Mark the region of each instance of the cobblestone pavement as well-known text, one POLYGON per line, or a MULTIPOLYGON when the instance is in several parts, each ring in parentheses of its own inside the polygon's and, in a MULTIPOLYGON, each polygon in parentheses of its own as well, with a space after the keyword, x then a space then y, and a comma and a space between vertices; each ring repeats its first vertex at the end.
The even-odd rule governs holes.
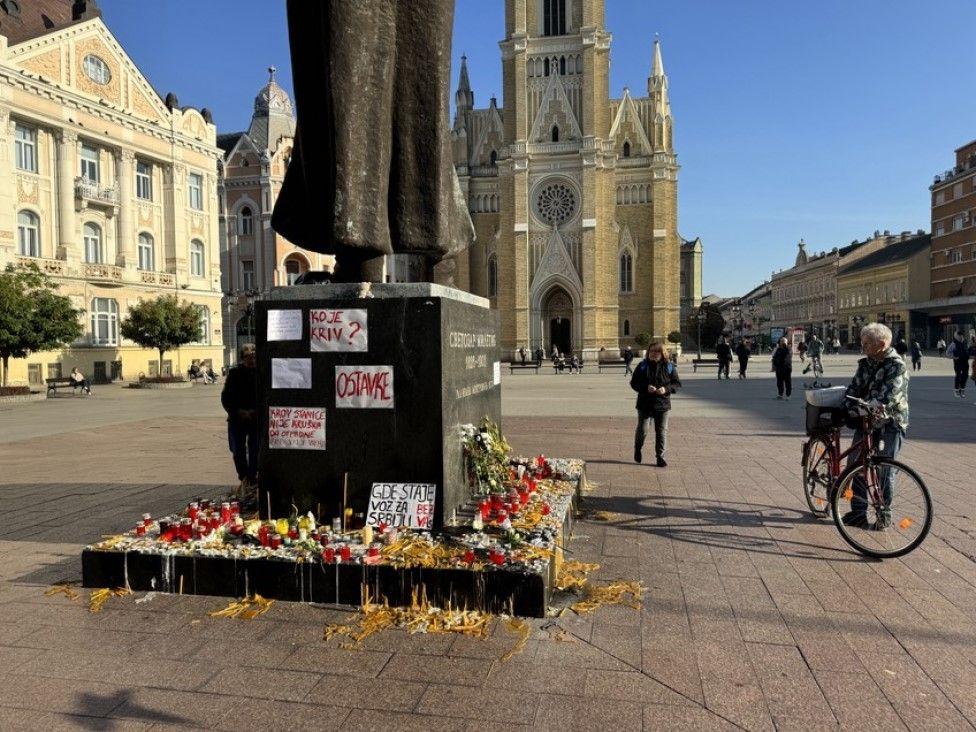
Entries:
POLYGON ((809 517, 800 491, 801 394, 787 404, 772 399, 769 377, 718 383, 711 374, 689 377, 674 413, 667 470, 632 463, 632 400, 620 374, 505 377, 505 430, 517 451, 583 457, 595 486, 585 510, 610 512, 610 521, 581 520, 570 548, 578 559, 600 563, 595 580, 640 579, 647 588, 642 611, 607 606, 586 617, 567 613, 553 621, 532 621, 533 635, 523 652, 503 662, 516 637, 500 623, 488 641, 385 631, 351 651, 321 639, 324 624, 350 618, 346 611, 281 603, 253 622, 208 618, 226 600, 183 596, 112 598, 99 615, 89 614, 83 600, 42 594, 53 582, 80 577, 78 553, 84 542, 126 527, 144 510, 162 514, 190 497, 226 488, 231 467, 214 388, 164 397, 105 388, 93 400, 62 398, 0 410, 0 729, 287 728, 396 729, 858 729, 974 729, 976 717, 976 514, 969 499, 976 470, 976 407, 953 398, 942 373, 913 380, 913 427, 902 456, 918 468, 935 494, 937 519, 925 545, 900 561, 870 562, 850 552, 830 524, 809 517), (579 417, 580 401, 599 416, 579 417))

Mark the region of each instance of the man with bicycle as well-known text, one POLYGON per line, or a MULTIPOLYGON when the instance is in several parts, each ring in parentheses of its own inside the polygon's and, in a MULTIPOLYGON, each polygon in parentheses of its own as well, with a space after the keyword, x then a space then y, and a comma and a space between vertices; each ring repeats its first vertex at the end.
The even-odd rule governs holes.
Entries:
POLYGON ((821 358, 824 351, 824 344, 815 333, 809 342, 807 354, 810 356, 810 363, 804 368, 803 373, 806 374, 812 369, 815 376, 821 376, 823 372, 822 362, 821 358))
MULTIPOLYGON (((909 412, 908 397, 908 370, 902 357, 891 347, 892 331, 881 323, 870 323, 862 328, 860 336, 864 358, 860 359, 855 375, 846 392, 847 396, 861 399, 873 408, 883 409, 889 418, 876 424, 872 436, 879 455, 895 458, 900 449, 908 427, 909 412)), ((862 477, 855 480, 851 510, 840 518, 847 526, 867 526, 867 490, 862 477)), ((888 508, 880 512, 874 525, 875 529, 882 530, 891 527, 892 470, 884 470, 880 478, 884 501, 888 508)), ((853 465, 862 459, 857 450, 848 457, 848 465, 853 465)), ((853 440, 855 445, 864 438, 863 428, 857 427, 853 440)))

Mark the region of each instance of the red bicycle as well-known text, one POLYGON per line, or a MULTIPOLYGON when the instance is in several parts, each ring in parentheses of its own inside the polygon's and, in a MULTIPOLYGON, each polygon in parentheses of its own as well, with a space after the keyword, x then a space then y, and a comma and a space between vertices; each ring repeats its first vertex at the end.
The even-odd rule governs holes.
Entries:
POLYGON ((879 454, 873 431, 890 417, 883 408, 877 408, 860 399, 847 396, 847 400, 859 407, 861 426, 864 437, 845 450, 841 450, 840 433, 847 416, 847 410, 823 408, 808 404, 807 431, 811 438, 803 444, 803 481, 806 501, 815 515, 823 517, 832 516, 836 527, 845 541, 860 553, 875 558, 894 558, 908 553, 921 544, 930 530, 932 519, 932 504, 930 494, 923 480, 913 469, 901 462, 879 454), (842 467, 843 461, 852 454, 858 457, 850 466, 842 467))

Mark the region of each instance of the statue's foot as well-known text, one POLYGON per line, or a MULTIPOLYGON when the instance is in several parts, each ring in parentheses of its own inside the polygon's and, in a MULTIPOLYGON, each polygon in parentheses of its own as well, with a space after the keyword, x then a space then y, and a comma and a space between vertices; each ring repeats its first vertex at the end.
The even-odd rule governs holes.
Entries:
POLYGON ((385 270, 383 255, 374 255, 367 257, 344 254, 346 255, 337 255, 333 281, 338 283, 383 282, 385 270))

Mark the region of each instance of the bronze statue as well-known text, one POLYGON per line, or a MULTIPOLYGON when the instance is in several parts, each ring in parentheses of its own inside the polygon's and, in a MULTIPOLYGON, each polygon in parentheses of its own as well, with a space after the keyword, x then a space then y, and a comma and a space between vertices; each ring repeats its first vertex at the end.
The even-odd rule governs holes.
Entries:
POLYGON ((474 234, 451 158, 448 103, 454 0, 288 0, 287 11, 297 116, 297 133, 292 157, 272 218, 272 228, 298 246, 336 256, 335 280, 343 282, 380 281, 384 255, 398 253, 417 255, 410 268, 420 271, 420 279, 430 280, 434 264, 469 245, 474 234))

